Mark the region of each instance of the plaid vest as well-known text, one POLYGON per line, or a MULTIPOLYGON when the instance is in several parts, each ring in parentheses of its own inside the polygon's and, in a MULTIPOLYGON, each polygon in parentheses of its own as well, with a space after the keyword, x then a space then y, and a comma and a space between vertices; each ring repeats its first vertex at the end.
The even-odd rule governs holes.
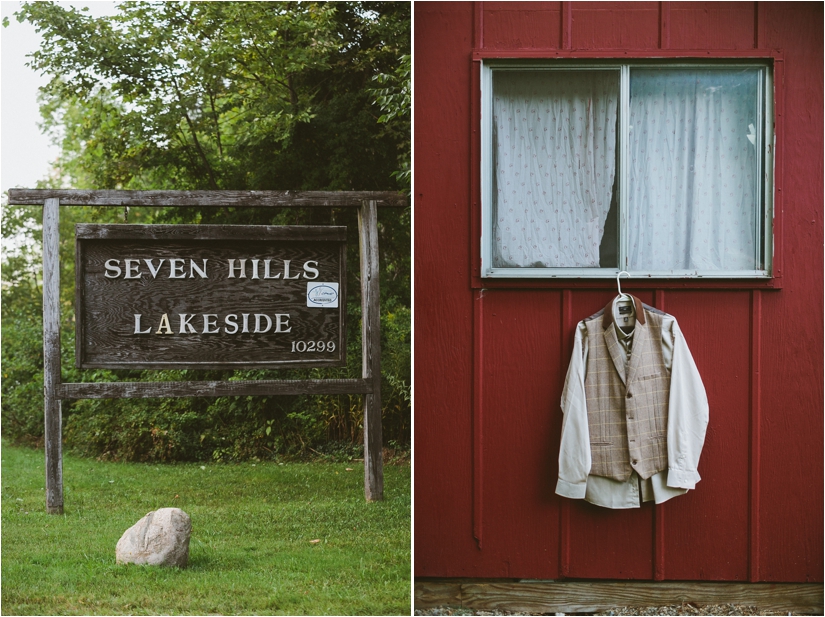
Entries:
POLYGON ((604 309, 584 322, 587 328, 588 354, 586 367, 585 388, 591 451, 591 474, 626 482, 634 469, 643 480, 667 469, 667 433, 670 374, 664 363, 661 344, 661 326, 664 313, 645 305, 633 296, 636 310, 636 324, 634 328, 632 350, 628 359, 617 338, 613 316, 613 301, 604 309))

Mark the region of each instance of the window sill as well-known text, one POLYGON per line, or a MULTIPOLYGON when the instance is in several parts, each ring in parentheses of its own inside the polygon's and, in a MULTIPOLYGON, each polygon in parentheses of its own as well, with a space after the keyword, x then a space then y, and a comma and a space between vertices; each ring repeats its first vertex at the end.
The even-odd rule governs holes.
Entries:
MULTIPOLYGON (((663 289, 730 290, 775 290, 782 289, 783 281, 781 277, 765 278, 727 278, 703 276, 655 278, 651 275, 622 278, 622 287, 630 290, 639 289, 663 289)), ((483 278, 476 275, 472 277, 471 288, 476 289, 580 289, 600 290, 616 288, 616 273, 597 278, 590 278, 570 276, 565 277, 557 276, 542 278, 515 278, 491 277, 483 278)))

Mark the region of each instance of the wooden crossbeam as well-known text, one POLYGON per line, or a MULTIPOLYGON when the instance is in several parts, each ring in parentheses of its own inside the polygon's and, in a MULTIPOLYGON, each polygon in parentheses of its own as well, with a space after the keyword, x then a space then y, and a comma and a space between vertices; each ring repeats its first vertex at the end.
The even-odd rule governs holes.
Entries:
POLYGON ((61 383, 57 389, 57 398, 63 399, 151 398, 211 397, 314 394, 367 394, 373 392, 373 379, 269 380, 207 381, 165 382, 108 382, 86 383, 61 383))
POLYGON ((8 189, 8 201, 9 205, 43 205, 46 199, 59 199, 60 206, 130 206, 175 207, 179 206, 218 207, 361 207, 364 202, 373 201, 380 207, 406 207, 409 199, 402 193, 383 191, 174 191, 155 190, 145 191, 117 190, 35 189, 8 189))

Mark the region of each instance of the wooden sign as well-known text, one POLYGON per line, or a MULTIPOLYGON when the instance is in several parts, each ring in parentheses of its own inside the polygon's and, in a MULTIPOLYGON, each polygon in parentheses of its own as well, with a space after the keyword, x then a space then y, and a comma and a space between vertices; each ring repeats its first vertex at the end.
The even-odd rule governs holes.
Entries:
POLYGON ((76 229, 76 363, 79 368, 192 369, 270 368, 345 365, 346 266, 346 228, 313 226, 113 225, 77 224, 76 229))

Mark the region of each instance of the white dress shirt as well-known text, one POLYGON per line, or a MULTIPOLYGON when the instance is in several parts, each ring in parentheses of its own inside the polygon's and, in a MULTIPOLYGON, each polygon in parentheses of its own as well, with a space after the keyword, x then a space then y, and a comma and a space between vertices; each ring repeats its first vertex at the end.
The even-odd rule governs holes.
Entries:
MULTIPOLYGON (((585 500, 599 506, 616 509, 640 507, 642 501, 654 500, 658 504, 693 489, 700 478, 697 467, 704 441, 709 414, 707 397, 699 373, 675 318, 665 314, 662 324, 662 349, 665 366, 671 373, 667 434, 668 468, 644 481, 634 470, 628 481, 619 481, 605 477, 590 475, 591 459, 588 418, 584 383, 588 356, 587 327, 580 321, 576 330, 573 352, 564 387, 561 404, 564 413, 559 461, 559 476, 556 493, 565 497, 585 500)), ((617 328, 615 319, 609 327, 616 328, 617 337, 628 355, 632 352, 632 335, 617 328)), ((618 318, 614 302, 614 317, 618 318)))

